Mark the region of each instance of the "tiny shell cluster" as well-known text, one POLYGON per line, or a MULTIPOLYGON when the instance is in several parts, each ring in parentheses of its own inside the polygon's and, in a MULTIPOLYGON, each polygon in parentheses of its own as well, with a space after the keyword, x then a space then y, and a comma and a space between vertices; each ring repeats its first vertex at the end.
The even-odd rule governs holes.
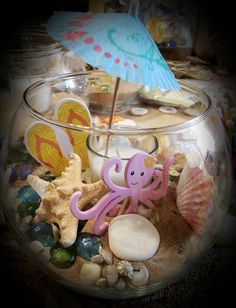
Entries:
MULTIPOLYGON (((92 183, 89 169, 82 171, 80 157, 76 154, 71 155, 68 165, 60 177, 55 178, 45 167, 31 165, 32 171, 25 177, 14 182, 11 176, 11 184, 12 190, 16 197, 16 206, 15 210, 16 216, 20 223, 22 231, 27 234, 30 241, 30 249, 40 260, 48 265, 51 269, 70 281, 90 287, 101 288, 111 288, 119 291, 128 288, 138 288, 167 279, 177 271, 181 271, 189 255, 196 256, 204 245, 204 235, 207 219, 213 205, 213 197, 214 181, 205 168, 191 167, 182 153, 175 153, 176 162, 170 169, 167 195, 156 203, 154 209, 150 209, 140 202, 137 208, 136 215, 147 221, 154 228, 157 235, 156 241, 157 245, 151 254, 138 260, 118 257, 125 254, 126 245, 120 245, 120 254, 115 254, 110 244, 109 232, 99 236, 92 234, 92 224, 90 220, 83 222, 75 218, 70 211, 69 203, 70 195, 79 190, 82 194, 78 204, 80 209, 87 209, 93 206, 102 197, 109 191, 102 180, 92 183)), ((126 218, 122 209, 117 218, 106 216, 105 220, 109 222, 111 227, 110 233, 112 234, 112 227, 119 217, 126 218)), ((156 165, 156 169, 162 171, 164 159, 167 155, 164 151, 159 153, 159 159, 156 165)), ((131 223, 128 215, 126 224, 131 223)), ((129 241, 130 232, 126 236, 129 241)))

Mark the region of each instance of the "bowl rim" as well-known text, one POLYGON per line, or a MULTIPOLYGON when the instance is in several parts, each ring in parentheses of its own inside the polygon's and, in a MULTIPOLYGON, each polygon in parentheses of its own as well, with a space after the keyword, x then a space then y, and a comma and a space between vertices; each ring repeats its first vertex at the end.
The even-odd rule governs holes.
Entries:
MULTIPOLYGON (((89 152, 96 156, 104 159, 111 158, 111 156, 104 155, 97 152, 90 146, 90 138, 94 136, 91 135, 88 135, 86 139, 86 145, 88 152, 89 152)), ((147 154, 152 155, 154 155, 158 149, 159 147, 158 139, 155 135, 151 135, 151 138, 152 136, 154 142, 154 146, 152 150, 147 153, 147 154)), ((125 157, 119 158, 123 161, 127 161, 131 158, 125 157)), ((109 137, 108 138, 109 140, 109 137)))
POLYGON ((169 125, 161 127, 142 128, 138 127, 104 128, 77 125, 69 124, 52 119, 47 118, 31 106, 29 96, 33 91, 39 87, 44 85, 48 85, 54 83, 58 81, 67 80, 96 73, 98 74, 103 73, 108 74, 101 70, 91 70, 89 71, 83 71, 76 73, 68 73, 57 76, 49 77, 39 81, 36 81, 26 88, 23 94, 23 105, 26 109, 33 117, 43 121, 52 125, 77 131, 84 131, 90 134, 95 133, 103 135, 138 135, 157 134, 163 134, 175 132, 182 130, 197 124, 204 121, 205 119, 213 109, 213 105, 209 96, 209 95, 202 90, 198 87, 187 82, 182 80, 178 80, 179 83, 182 89, 185 89, 191 92, 196 92, 205 98, 207 101, 208 106, 206 108, 200 115, 193 118, 182 123, 178 124, 169 125))

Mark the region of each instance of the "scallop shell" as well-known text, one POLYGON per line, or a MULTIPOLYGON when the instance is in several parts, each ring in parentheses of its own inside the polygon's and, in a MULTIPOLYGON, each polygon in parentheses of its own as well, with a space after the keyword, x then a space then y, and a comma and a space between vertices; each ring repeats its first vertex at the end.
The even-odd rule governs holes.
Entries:
POLYGON ((206 224, 207 219, 213 205, 213 177, 208 174, 204 168, 195 167, 191 167, 187 164, 186 164, 181 175, 177 188, 177 196, 176 200, 178 209, 180 213, 183 217, 188 223, 191 227, 195 233, 199 234, 203 231, 206 224))

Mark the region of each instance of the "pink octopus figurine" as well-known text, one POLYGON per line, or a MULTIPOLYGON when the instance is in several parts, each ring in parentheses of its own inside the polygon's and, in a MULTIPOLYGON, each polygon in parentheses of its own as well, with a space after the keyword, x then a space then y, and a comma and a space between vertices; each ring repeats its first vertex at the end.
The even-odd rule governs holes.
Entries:
POLYGON ((107 221, 100 225, 101 221, 109 211, 109 215, 116 216, 120 206, 119 203, 126 198, 130 196, 130 203, 126 213, 132 213, 136 211, 139 201, 140 201, 149 208, 154 208, 155 206, 151 200, 158 200, 166 194, 168 186, 169 166, 174 163, 175 159, 171 158, 166 160, 163 167, 163 172, 156 170, 154 172, 155 162, 154 157, 146 153, 141 152, 130 158, 125 168, 124 177, 126 187, 119 186, 113 183, 109 176, 110 169, 115 165, 115 171, 120 172, 122 168, 122 161, 118 158, 109 158, 104 164, 101 171, 101 175, 104 182, 112 191, 103 196, 95 206, 88 210, 82 211, 78 208, 77 203, 81 195, 81 192, 75 192, 70 199, 70 206, 72 214, 77 218, 81 220, 86 220, 95 217, 93 228, 94 233, 97 235, 103 234, 108 228, 109 225, 107 221), (153 177, 153 181, 151 182, 152 177, 153 177))

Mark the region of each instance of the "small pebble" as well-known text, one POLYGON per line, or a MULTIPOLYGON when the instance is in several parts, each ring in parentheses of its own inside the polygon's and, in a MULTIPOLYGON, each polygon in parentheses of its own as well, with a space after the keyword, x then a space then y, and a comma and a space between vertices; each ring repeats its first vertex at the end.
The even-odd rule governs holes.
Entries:
POLYGON ((106 279, 107 278, 102 277, 100 278, 96 281, 95 287, 96 286, 100 288, 104 288, 108 287, 108 283, 106 279))
POLYGON ((148 109, 146 108, 132 107, 130 111, 132 115, 139 116, 143 116, 147 114, 148 113, 148 109))
POLYGON ((126 282, 124 278, 120 278, 116 284, 114 286, 115 289, 119 290, 123 290, 126 286, 126 282))
POLYGON ((47 250, 43 250, 38 256, 41 261, 45 262, 49 262, 51 257, 50 252, 47 250))
POLYGON ((101 276, 101 266, 95 263, 84 263, 81 268, 80 275, 80 279, 83 284, 88 285, 94 285, 98 280, 101 276))
POLYGON ((176 108, 172 107, 168 107, 163 106, 159 107, 159 111, 163 113, 171 114, 175 114, 177 112, 176 108))
POLYGON ((30 243, 30 249, 36 254, 38 254, 44 250, 44 247, 42 243, 38 241, 34 241, 30 243))

